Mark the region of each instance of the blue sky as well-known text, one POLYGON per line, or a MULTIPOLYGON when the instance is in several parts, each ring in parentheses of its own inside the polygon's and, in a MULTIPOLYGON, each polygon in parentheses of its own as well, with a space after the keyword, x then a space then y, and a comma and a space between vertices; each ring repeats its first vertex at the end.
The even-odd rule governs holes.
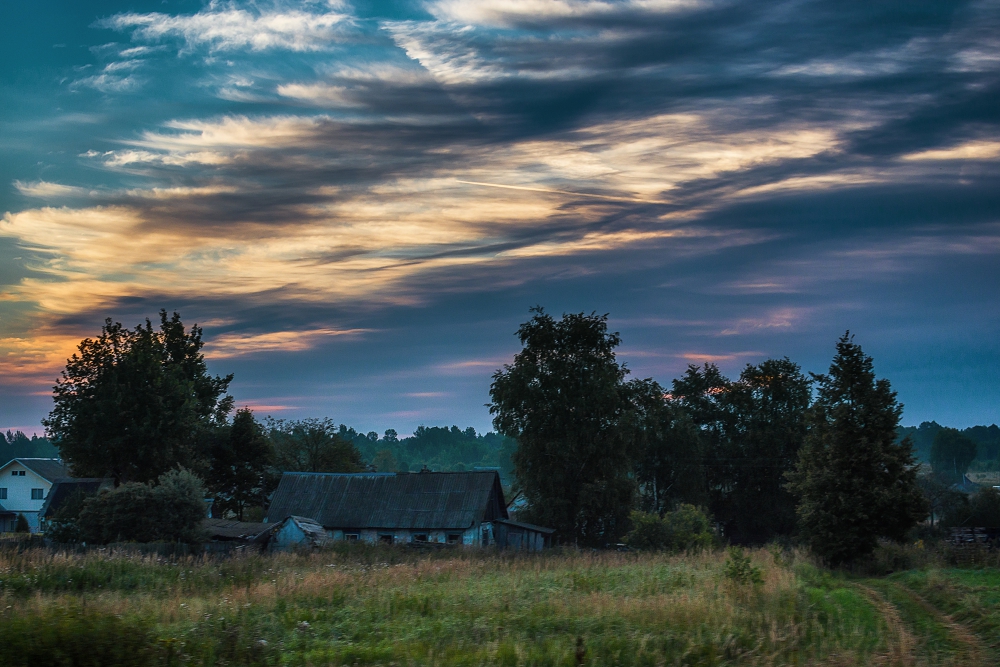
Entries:
POLYGON ((634 374, 668 383, 690 363, 716 362, 728 375, 770 356, 788 356, 810 371, 826 370, 838 336, 849 328, 899 393, 907 425, 931 419, 957 427, 1000 420, 1000 2, 721 2, 698 0, 440 0, 428 2, 4 2, 0 73, 0 427, 35 429, 51 407, 50 386, 79 339, 97 334, 105 316, 133 325, 165 308, 204 326, 211 370, 237 374, 232 389, 238 403, 278 417, 328 416, 367 431, 452 423, 487 430, 489 376, 518 350, 514 332, 536 303, 553 312, 607 312, 624 341, 620 354, 634 374))

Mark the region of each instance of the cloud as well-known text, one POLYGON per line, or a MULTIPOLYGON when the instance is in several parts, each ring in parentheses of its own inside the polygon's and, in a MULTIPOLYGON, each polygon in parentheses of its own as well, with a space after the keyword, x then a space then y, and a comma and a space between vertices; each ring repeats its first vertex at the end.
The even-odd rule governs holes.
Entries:
POLYGON ((970 141, 957 146, 946 148, 933 149, 902 155, 902 160, 917 161, 962 160, 994 160, 1000 157, 1000 141, 970 141))
POLYGON ((342 13, 322 10, 282 9, 277 6, 263 10, 257 7, 242 9, 238 5, 213 2, 196 14, 175 16, 159 13, 138 14, 132 13, 119 14, 99 22, 99 26, 124 32, 130 31, 134 40, 154 42, 166 39, 181 39, 189 50, 206 46, 212 52, 240 50, 261 51, 279 49, 303 52, 328 50, 342 39, 344 28, 350 24, 350 17, 342 13))
POLYGON ((87 189, 44 181, 38 181, 26 183, 15 179, 14 184, 15 188, 23 195, 38 198, 48 198, 71 197, 83 196, 87 194, 87 189))
POLYGON ((271 354, 277 352, 302 352, 312 349, 327 339, 339 337, 356 337, 372 331, 368 329, 341 329, 319 328, 293 331, 275 331, 255 334, 249 333, 225 333, 216 335, 206 347, 206 357, 213 359, 222 359, 252 355, 271 354))

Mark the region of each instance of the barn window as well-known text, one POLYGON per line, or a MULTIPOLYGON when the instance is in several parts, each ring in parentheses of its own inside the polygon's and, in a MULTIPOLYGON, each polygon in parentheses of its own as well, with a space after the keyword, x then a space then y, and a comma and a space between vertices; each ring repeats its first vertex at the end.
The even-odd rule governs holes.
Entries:
POLYGON ((428 540, 428 535, 426 534, 414 534, 413 537, 413 541, 416 542, 427 542, 428 540))
POLYGON ((359 534, 357 533, 345 533, 345 540, 350 541, 358 541, 359 539, 359 534))
POLYGON ((457 533, 449 533, 447 536, 447 544, 457 544, 461 542, 461 534, 457 533))
POLYGON ((379 534, 379 539, 380 543, 387 544, 393 544, 394 538, 391 533, 379 534))

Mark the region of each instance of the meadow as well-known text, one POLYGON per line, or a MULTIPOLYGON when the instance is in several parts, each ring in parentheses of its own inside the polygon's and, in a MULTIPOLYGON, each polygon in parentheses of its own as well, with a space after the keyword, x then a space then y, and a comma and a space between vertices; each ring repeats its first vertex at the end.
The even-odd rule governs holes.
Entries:
POLYGON ((864 577, 828 572, 799 553, 768 548, 748 552, 750 576, 734 575, 733 557, 725 551, 683 555, 570 552, 522 556, 456 550, 432 554, 357 546, 300 554, 165 558, 128 552, 55 553, 34 549, 0 551, 0 632, 4 665, 144 665, 437 665, 444 666, 599 665, 963 665, 996 663, 1000 633, 1000 571, 994 568, 949 568, 932 564, 882 577, 864 577))

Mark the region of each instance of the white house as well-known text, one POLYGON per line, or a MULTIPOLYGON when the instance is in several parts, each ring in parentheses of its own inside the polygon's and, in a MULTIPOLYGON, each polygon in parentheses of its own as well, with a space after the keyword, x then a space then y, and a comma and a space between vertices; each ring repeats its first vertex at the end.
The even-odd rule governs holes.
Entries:
POLYGON ((68 471, 60 459, 43 458, 17 458, 8 462, 0 468, 0 532, 14 530, 18 515, 24 515, 32 532, 39 532, 39 513, 54 481, 68 475, 68 471))

